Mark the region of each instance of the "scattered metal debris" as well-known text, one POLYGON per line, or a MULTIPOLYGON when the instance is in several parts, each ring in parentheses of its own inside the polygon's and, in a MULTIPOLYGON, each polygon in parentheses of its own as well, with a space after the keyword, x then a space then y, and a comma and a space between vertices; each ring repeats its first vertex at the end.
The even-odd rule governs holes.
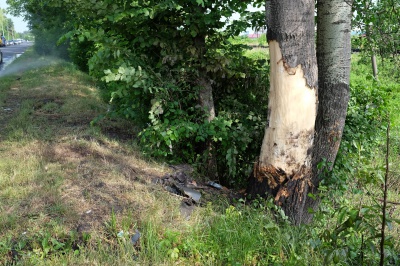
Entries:
POLYGON ((192 199, 197 203, 199 203, 201 197, 201 193, 193 189, 186 187, 181 187, 181 191, 184 192, 182 193, 192 199))
POLYGON ((152 182, 157 184, 159 183, 163 185, 166 190, 171 193, 174 194, 192 199, 195 203, 199 203, 201 197, 201 193, 193 188, 196 188, 195 182, 191 181, 190 174, 192 170, 189 166, 182 165, 178 166, 170 166, 173 170, 178 170, 171 174, 167 174, 161 178, 152 182))
POLYGON ((196 203, 199 203, 201 197, 201 193, 191 188, 174 183, 164 186, 164 188, 169 192, 183 197, 187 197, 191 199, 196 203))
POLYGON ((233 193, 233 192, 220 184, 213 181, 202 183, 197 183, 192 177, 193 170, 190 166, 182 165, 175 166, 169 165, 173 172, 152 180, 153 184, 161 185, 166 190, 173 195, 178 196, 181 200, 180 211, 182 216, 189 219, 194 209, 198 206, 202 205, 211 195, 222 194, 237 198, 241 195, 233 193))
MULTIPOLYGON (((141 234, 136 228, 135 232, 130 238, 131 243, 136 246, 139 244, 140 236, 141 238, 141 234)), ((122 230, 118 232, 117 235, 118 238, 124 238, 125 236, 129 236, 130 234, 129 232, 125 232, 122 230)))
POLYGON ((139 244, 140 236, 141 238, 141 234, 136 228, 135 233, 135 234, 131 236, 131 242, 133 245, 137 245, 139 244))
POLYGON ((204 187, 197 186, 197 183, 192 179, 190 175, 193 170, 190 166, 184 165, 179 165, 177 166, 169 166, 176 171, 168 175, 167 174, 162 177, 152 181, 155 184, 161 184, 166 190, 172 194, 180 196, 182 200, 180 208, 181 215, 187 219, 189 219, 191 215, 197 204, 200 204, 200 200, 202 195, 197 189, 206 188, 204 187))
POLYGON ((124 237, 124 233, 125 234, 123 230, 122 229, 119 233, 118 231, 117 237, 121 238, 124 237))
POLYGON ((221 190, 223 187, 219 184, 212 181, 208 181, 210 182, 207 182, 207 186, 208 185, 217 189, 221 190))

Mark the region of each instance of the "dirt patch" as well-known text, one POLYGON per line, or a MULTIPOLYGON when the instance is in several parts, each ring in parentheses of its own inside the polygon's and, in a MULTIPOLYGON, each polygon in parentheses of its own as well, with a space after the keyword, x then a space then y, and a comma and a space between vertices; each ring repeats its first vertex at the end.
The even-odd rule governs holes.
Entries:
POLYGON ((63 170, 66 175, 65 182, 61 188, 63 201, 71 206, 78 215, 77 228, 71 228, 78 230, 88 230, 102 226, 109 217, 111 212, 122 213, 129 209, 139 210, 143 207, 137 203, 137 198, 143 193, 148 193, 148 186, 153 178, 158 177, 163 172, 153 171, 147 171, 136 165, 138 161, 132 158, 130 154, 120 150, 116 150, 104 143, 98 143, 94 137, 89 140, 78 139, 72 142, 47 145, 44 150, 43 156, 49 164, 62 166, 63 170))

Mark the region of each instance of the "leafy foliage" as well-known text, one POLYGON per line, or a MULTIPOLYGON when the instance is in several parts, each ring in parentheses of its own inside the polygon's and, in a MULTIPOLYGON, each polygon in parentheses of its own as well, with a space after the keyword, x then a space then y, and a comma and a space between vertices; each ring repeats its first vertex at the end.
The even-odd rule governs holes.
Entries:
POLYGON ((206 142, 211 140, 218 151, 217 158, 223 178, 233 178, 243 176, 254 159, 260 138, 259 130, 263 128, 260 115, 266 113, 266 94, 268 85, 266 60, 251 59, 243 55, 243 50, 248 49, 245 45, 226 42, 228 38, 237 35, 251 23, 240 19, 227 25, 227 19, 236 11, 246 16, 246 2, 217 1, 205 2, 170 1, 156 2, 136 2, 129 5, 111 5, 109 0, 93 6, 80 2, 80 13, 93 18, 89 21, 82 22, 81 26, 64 37, 94 44, 94 50, 75 56, 78 60, 90 54, 89 72, 104 81, 104 91, 112 106, 110 115, 120 115, 135 121, 145 129, 140 135, 142 144, 149 155, 194 163, 202 165, 202 150, 206 142), (204 111, 199 102, 200 81, 203 77, 212 86, 217 114, 215 121, 207 122, 204 111), (226 26, 225 32, 219 30, 226 26))
MULTIPOLYGON (((380 188, 384 182, 385 169, 384 160, 386 124, 388 105, 392 100, 395 86, 393 82, 381 83, 374 79, 370 73, 371 69, 365 65, 362 57, 354 56, 353 69, 351 80, 351 95, 343 138, 338 156, 332 173, 327 173, 321 183, 320 189, 323 200, 320 206, 320 211, 315 213, 314 236, 310 243, 315 249, 325 253, 325 263, 341 263, 345 265, 377 265, 380 259, 379 246, 382 221, 382 194, 380 188)), ((396 249, 396 238, 394 228, 399 221, 395 216, 386 215, 387 221, 385 225, 389 230, 389 234, 385 239, 385 258, 387 265, 395 265, 400 261, 396 249)))
POLYGON ((140 138, 146 153, 152 156, 195 163, 202 169, 205 145, 210 142, 214 146, 221 180, 232 184, 244 179, 258 151, 266 108, 268 82, 266 58, 261 55, 251 58, 242 54, 249 49, 247 45, 226 41, 238 35, 248 27, 261 28, 265 25, 263 12, 246 12, 248 4, 260 6, 263 1, 200 1, 191 0, 135 1, 128 3, 124 1, 62 1, 20 0, 9 3, 15 12, 26 11, 29 20, 36 32, 38 45, 46 54, 51 52, 48 44, 55 43, 54 37, 64 34, 59 43, 69 40, 69 53, 71 58, 80 69, 103 81, 101 87, 105 100, 110 102, 109 116, 121 116, 133 120, 143 129, 140 138), (211 87, 217 116, 215 121, 207 122, 207 113, 202 106, 200 95, 204 82, 211 87), (234 21, 229 20, 235 12, 242 16, 234 21), (49 14, 59 14, 51 20, 49 14))
POLYGON ((377 53, 383 58, 391 58, 392 60, 397 62, 397 68, 399 63, 397 55, 400 49, 400 32, 399 13, 400 1, 396 0, 373 1, 369 0, 356 0, 353 4, 353 8, 355 12, 355 18, 353 21, 354 28, 356 28, 361 32, 359 37, 354 39, 353 45, 360 48, 368 55, 372 53, 377 53))
MULTIPOLYGON (((233 66, 238 69, 227 69, 235 75, 229 78, 219 78, 215 75, 215 99, 218 112, 216 118, 210 122, 202 123, 204 115, 200 107, 196 102, 196 91, 189 93, 189 85, 184 82, 180 84, 169 84, 167 88, 163 89, 159 87, 155 94, 157 98, 152 100, 152 105, 149 118, 150 122, 141 134, 141 140, 147 150, 153 154, 172 159, 180 159, 193 163, 199 162, 198 152, 199 146, 210 138, 217 151, 218 165, 225 178, 229 177, 230 182, 239 182, 241 177, 247 173, 258 151, 262 136, 265 121, 261 114, 266 114, 266 100, 260 104, 259 100, 265 98, 267 90, 266 66, 262 63, 258 63, 238 55, 237 59, 232 61, 240 61, 247 66, 245 73, 239 69, 239 65, 233 66), (244 89, 248 92, 243 94, 244 89), (258 109, 253 108, 258 105, 258 109)), ((179 73, 181 77, 188 73, 183 71, 179 73)))

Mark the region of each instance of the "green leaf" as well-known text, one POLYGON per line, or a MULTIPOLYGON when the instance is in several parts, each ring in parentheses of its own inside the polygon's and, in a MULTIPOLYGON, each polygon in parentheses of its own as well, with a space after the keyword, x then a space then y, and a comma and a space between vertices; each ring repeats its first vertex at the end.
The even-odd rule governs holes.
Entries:
POLYGON ((338 223, 341 224, 343 222, 345 214, 346 214, 346 209, 344 208, 342 208, 338 216, 338 223))
POLYGON ((353 211, 352 209, 349 213, 349 214, 351 221, 355 221, 357 218, 359 211, 355 209, 353 211))
POLYGON ((204 0, 196 0, 197 4, 202 6, 203 8, 204 6, 204 0))
POLYGON ((307 197, 313 198, 311 199, 316 200, 316 196, 314 194, 310 193, 306 194, 309 196, 307 197))

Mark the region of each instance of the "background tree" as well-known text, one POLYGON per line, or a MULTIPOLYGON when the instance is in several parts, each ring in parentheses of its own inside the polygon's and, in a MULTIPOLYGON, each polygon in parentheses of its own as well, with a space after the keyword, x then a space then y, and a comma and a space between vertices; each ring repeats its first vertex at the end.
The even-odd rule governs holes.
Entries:
POLYGON ((378 73, 375 55, 379 55, 383 65, 385 58, 396 61, 399 63, 397 54, 400 49, 400 1, 396 0, 382 0, 378 1, 366 0, 355 0, 353 6, 355 17, 353 21, 353 28, 359 32, 359 35, 353 37, 353 46, 361 49, 365 55, 370 56, 374 75, 376 78, 378 73))
POLYGON ((56 3, 53 1, 29 0, 8 0, 7 2, 10 7, 10 12, 16 16, 23 15, 32 33, 35 37, 35 42, 34 47, 35 51, 42 55, 51 55, 60 57, 64 59, 68 59, 68 43, 64 44, 56 45, 60 37, 64 34, 73 29, 72 27, 73 19, 71 19, 69 10, 64 8, 66 7, 60 3, 56 3))
POLYGON ((15 28, 14 30, 14 25, 12 19, 6 17, 6 10, 2 9, 0 9, 0 27, 1 34, 2 34, 7 38, 5 39, 10 40, 14 38, 15 28))

